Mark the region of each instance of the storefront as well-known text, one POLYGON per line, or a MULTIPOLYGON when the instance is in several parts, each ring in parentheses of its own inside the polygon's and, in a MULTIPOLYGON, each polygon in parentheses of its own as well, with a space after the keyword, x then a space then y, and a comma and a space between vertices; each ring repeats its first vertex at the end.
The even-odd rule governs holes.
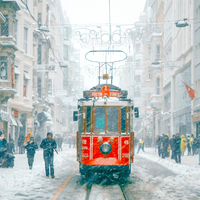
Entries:
POLYGON ((192 115, 192 122, 194 123, 195 127, 193 127, 197 130, 195 130, 196 134, 195 137, 199 137, 200 135, 200 113, 195 113, 197 114, 192 115))
POLYGON ((20 129, 20 128, 24 127, 23 126, 19 118, 19 114, 18 110, 14 109, 11 110, 10 119, 10 132, 9 130, 12 139, 15 141, 15 145, 17 148, 17 143, 19 135, 20 129))

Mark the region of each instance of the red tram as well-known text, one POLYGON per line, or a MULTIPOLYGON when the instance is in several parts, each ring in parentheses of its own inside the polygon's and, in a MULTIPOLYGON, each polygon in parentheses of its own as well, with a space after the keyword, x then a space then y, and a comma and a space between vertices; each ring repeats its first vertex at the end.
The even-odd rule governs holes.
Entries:
POLYGON ((79 168, 81 175, 87 175, 94 172, 114 174, 128 176, 131 172, 131 164, 134 160, 134 137, 133 126, 134 116, 139 118, 139 113, 138 108, 135 108, 132 100, 127 99, 128 92, 120 89, 120 88, 111 84, 100 84, 99 80, 99 84, 87 91, 83 91, 83 98, 79 99, 78 104, 78 111, 74 111, 74 121, 78 121, 77 142, 77 161, 79 161, 79 168))

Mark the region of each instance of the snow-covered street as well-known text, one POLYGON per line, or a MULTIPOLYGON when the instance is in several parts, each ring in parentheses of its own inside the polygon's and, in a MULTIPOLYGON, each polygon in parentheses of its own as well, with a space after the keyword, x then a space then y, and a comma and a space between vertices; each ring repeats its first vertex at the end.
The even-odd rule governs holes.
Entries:
MULTIPOLYGON (((56 179, 46 179, 44 172, 44 164, 42 154, 42 150, 36 152, 35 160, 33 170, 28 169, 27 159, 25 154, 15 154, 15 164, 14 168, 0 168, 0 184, 1 190, 0 199, 4 200, 41 199, 60 199, 85 199, 86 195, 86 184, 80 184, 81 177, 75 175, 78 173, 78 163, 76 160, 76 150, 68 148, 68 145, 64 145, 62 151, 55 155, 55 171, 56 179)), ((182 158, 184 164, 177 164, 169 159, 164 160, 158 157, 154 149, 146 149, 145 153, 136 154, 135 158, 135 162, 132 166, 132 177, 128 179, 128 183, 126 186, 125 190, 131 195, 132 199, 139 200, 154 199, 178 200, 176 199, 193 200, 200 199, 200 194, 199 190, 200 184, 200 167, 197 165, 190 166, 192 162, 198 161, 198 156, 182 158), (186 162, 187 158, 189 163, 186 162)), ((109 199, 123 199, 123 198, 118 185, 103 185, 93 184, 91 192, 90 199, 100 200, 109 199)))

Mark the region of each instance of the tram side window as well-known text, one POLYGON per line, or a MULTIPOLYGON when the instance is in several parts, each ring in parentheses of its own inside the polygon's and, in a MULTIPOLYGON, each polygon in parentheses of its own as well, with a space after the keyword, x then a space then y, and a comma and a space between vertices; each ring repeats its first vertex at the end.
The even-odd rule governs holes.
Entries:
POLYGON ((91 132, 91 107, 86 107, 86 132, 91 132))
POLYGON ((105 108, 95 108, 95 132, 105 132, 105 108))
POLYGON ((108 108, 107 111, 107 131, 110 132, 118 132, 118 108, 108 108))
POLYGON ((82 119, 81 115, 82 117, 81 113, 81 109, 79 109, 78 123, 78 131, 81 132, 81 129, 82 119))
POLYGON ((124 133, 126 132, 126 107, 123 107, 121 110, 121 132, 124 133))

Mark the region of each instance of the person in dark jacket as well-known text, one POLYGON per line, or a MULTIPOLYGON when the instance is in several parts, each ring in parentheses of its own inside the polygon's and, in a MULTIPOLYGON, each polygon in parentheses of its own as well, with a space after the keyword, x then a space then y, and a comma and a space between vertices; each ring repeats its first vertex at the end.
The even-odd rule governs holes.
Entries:
POLYGON ((1 163, 5 155, 7 142, 3 133, 0 131, 0 161, 1 163))
POLYGON ((24 152, 25 148, 24 150, 24 144, 25 136, 24 135, 20 135, 18 139, 19 155, 20 154, 26 153, 24 152))
POLYGON ((55 178, 54 173, 54 168, 53 164, 54 156, 54 150, 56 150, 57 146, 56 142, 53 138, 53 134, 50 132, 47 133, 47 138, 43 139, 41 143, 40 147, 43 148, 43 156, 45 163, 45 167, 46 177, 49 177, 49 165, 50 167, 51 177, 54 178, 55 178))
POLYGON ((38 146, 37 144, 34 140, 34 137, 31 136, 30 139, 30 141, 26 142, 25 147, 26 150, 27 148, 27 154, 29 169, 32 169, 34 160, 35 152, 37 148, 38 150, 38 146))
POLYGON ((42 139, 40 135, 41 134, 37 134, 35 137, 35 142, 37 143, 38 147, 40 146, 42 139))
POLYGON ((175 144, 175 136, 174 134, 170 140, 170 144, 172 153, 171 155, 171 159, 175 159, 175 147, 176 149, 175 144))
POLYGON ((15 153, 15 146, 13 138, 12 140, 11 138, 8 144, 7 142, 7 153, 13 154, 14 151, 15 153))
POLYGON ((161 155, 161 136, 159 134, 157 137, 156 143, 158 150, 158 154, 160 158, 161 155))
POLYGON ((59 152, 61 150, 62 152, 62 146, 63 140, 61 136, 59 134, 57 138, 56 139, 56 140, 58 147, 59 152))
POLYGON ((181 139, 179 135, 179 133, 177 133, 175 139, 175 159, 176 163, 181 163, 181 139))
POLYGON ((169 137, 167 135, 163 135, 162 140, 163 145, 162 143, 163 147, 162 148, 162 158, 164 158, 164 160, 166 156, 167 158, 167 151, 169 144, 169 137))

